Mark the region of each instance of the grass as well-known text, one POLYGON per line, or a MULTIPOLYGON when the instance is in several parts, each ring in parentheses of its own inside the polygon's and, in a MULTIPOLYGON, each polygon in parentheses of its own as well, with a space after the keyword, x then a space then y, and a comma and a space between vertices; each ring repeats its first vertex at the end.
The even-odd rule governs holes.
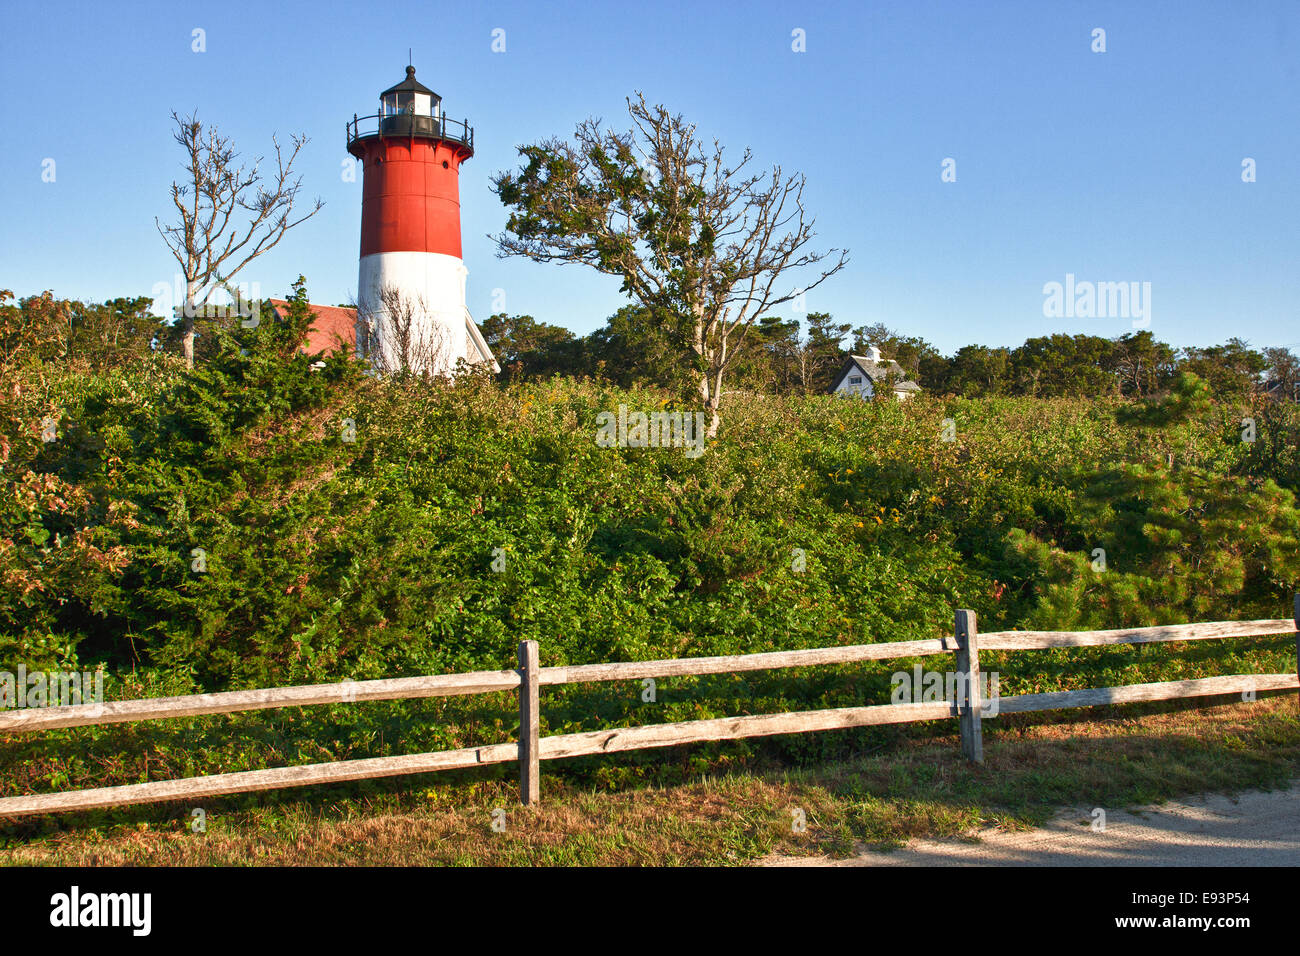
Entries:
POLYGON ((796 770, 761 756, 727 762, 725 748, 689 747, 657 752, 657 763, 620 755, 566 762, 566 771, 543 764, 543 801, 538 807, 520 808, 513 781, 501 773, 453 774, 287 791, 208 802, 205 833, 191 832, 192 807, 173 804, 67 815, 0 826, 0 865, 313 865, 735 865, 755 862, 770 854, 845 856, 861 846, 893 848, 914 837, 972 837, 987 826, 1022 829, 1042 824, 1062 807, 1125 809, 1189 794, 1283 788, 1300 775, 1300 718, 1293 693, 1247 702, 1198 707, 1181 701, 1044 714, 1007 715, 985 723, 985 766, 964 763, 951 723, 931 723, 925 736, 890 727, 856 738, 871 750, 849 760, 814 761, 796 770), (801 811, 807 828, 795 833, 793 811, 801 811), (494 810, 504 810, 504 829, 493 829, 494 810))

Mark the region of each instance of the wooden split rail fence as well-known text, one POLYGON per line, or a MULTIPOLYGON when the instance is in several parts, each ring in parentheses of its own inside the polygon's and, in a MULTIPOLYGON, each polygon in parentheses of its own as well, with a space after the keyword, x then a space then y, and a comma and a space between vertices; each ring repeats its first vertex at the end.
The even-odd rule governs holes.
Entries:
POLYGON ((974 611, 957 610, 953 637, 743 655, 540 668, 536 641, 519 644, 519 669, 276 688, 6 711, 0 712, 0 734, 308 705, 479 694, 510 690, 518 693, 520 716, 519 741, 463 749, 257 770, 40 795, 0 798, 0 818, 184 799, 518 762, 522 804, 539 801, 540 761, 713 741, 953 718, 959 719, 963 754, 973 762, 983 762, 981 723, 990 718, 980 697, 979 651, 1010 651, 1296 634, 1297 673, 1239 675, 1001 697, 997 698, 997 715, 1133 702, 1300 689, 1300 597, 1296 595, 1293 619, 1218 622, 1085 632, 1015 631, 978 634, 974 611), (892 704, 688 721, 540 737, 540 687, 577 683, 730 673, 928 656, 954 653, 957 677, 966 690, 965 700, 892 704))

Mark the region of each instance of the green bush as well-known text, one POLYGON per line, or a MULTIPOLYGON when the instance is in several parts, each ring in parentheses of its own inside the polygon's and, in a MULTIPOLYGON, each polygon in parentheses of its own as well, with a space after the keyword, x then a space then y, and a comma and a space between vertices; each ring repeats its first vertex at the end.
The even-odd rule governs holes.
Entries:
POLYGON ((288 320, 217 332, 211 359, 188 372, 167 356, 151 355, 122 366, 10 367, 8 377, 45 375, 49 387, 4 398, 4 507, 0 514, 0 647, 6 663, 40 666, 104 663, 114 672, 146 667, 204 690, 513 666, 516 642, 536 638, 546 664, 746 652, 925 637, 948 631, 954 606, 975 608, 985 628, 1084 627, 1280 615, 1299 579, 1293 470, 1276 437, 1286 422, 1265 421, 1270 458, 1239 440, 1236 408, 1221 407, 1188 375, 1165 398, 1128 406, 1116 398, 1006 398, 864 402, 831 398, 736 397, 719 440, 698 459, 671 449, 606 449, 595 445, 596 416, 603 411, 671 408, 663 392, 563 378, 504 386, 474 374, 449 384, 372 377, 341 355, 317 365, 295 348, 310 317, 300 283, 288 320), (60 424, 56 441, 40 441, 39 423, 53 413, 60 424), (1094 571, 1091 553, 1105 548, 1108 570, 1094 571))

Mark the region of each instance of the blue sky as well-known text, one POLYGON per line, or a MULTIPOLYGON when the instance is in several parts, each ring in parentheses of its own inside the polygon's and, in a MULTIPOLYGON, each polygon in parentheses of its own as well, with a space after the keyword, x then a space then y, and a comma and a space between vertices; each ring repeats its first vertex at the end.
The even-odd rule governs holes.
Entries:
POLYGON ((617 280, 574 267, 498 259, 487 236, 503 226, 506 213, 488 188, 491 174, 514 165, 516 145, 570 132, 588 115, 626 126, 625 96, 639 89, 737 152, 752 146, 756 162, 804 172, 821 247, 848 247, 850 266, 807 297, 807 306, 856 325, 880 321, 951 351, 967 343, 1009 345, 1056 331, 1118 336, 1133 327, 1127 318, 1045 318, 1043 286, 1073 273, 1078 281, 1150 282, 1151 331, 1175 345, 1210 344, 1237 335, 1257 345, 1300 345, 1300 2, 754 3, 183 3, 124 5, 5 2, 0 15, 0 216, 0 287, 95 300, 147 292, 176 272, 153 221, 167 216, 169 183, 181 173, 168 112, 196 109, 252 157, 295 131, 312 138, 300 159, 305 191, 327 205, 242 276, 277 296, 302 272, 315 302, 346 302, 357 282, 360 184, 343 181, 346 119, 373 111, 379 91, 401 79, 410 46, 420 80, 442 94, 447 112, 475 126, 477 153, 462 171, 462 220, 471 312, 480 320, 491 314, 493 290, 504 290, 506 309, 586 334, 622 304, 617 280), (1255 159, 1258 181, 1242 183, 1242 160, 1255 159), (956 183, 940 181, 945 158, 956 160, 956 183), (505 30, 506 52, 492 53, 492 30, 505 30), (191 51, 195 28, 205 30, 206 53, 191 51), (1106 53, 1092 52, 1095 28, 1105 29, 1106 53), (55 182, 42 182, 44 160, 55 160, 55 182), (806 53, 791 50, 796 28, 806 35, 806 53))

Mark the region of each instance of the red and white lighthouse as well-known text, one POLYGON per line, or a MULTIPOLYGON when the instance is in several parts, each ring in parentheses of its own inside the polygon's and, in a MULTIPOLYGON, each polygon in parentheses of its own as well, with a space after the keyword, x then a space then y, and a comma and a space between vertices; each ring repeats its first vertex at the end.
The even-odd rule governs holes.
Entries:
POLYGON ((407 66, 405 80, 380 94, 378 114, 352 120, 348 127, 348 151, 363 163, 363 190, 356 340, 357 354, 382 372, 407 370, 426 375, 449 375, 461 359, 471 364, 483 363, 500 370, 466 307, 467 270, 462 259, 458 168, 474 154, 473 133, 467 122, 446 119, 439 96, 416 80, 414 66, 407 66))

